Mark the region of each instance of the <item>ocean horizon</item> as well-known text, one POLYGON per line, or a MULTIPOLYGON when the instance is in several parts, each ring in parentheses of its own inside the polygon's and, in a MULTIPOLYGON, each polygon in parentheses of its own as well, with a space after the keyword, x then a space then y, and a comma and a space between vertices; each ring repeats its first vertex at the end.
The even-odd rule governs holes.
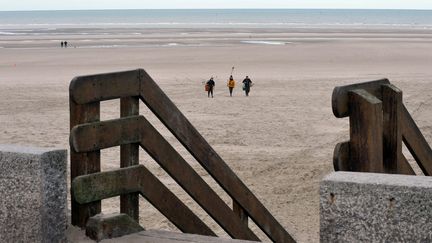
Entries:
MULTIPOLYGON (((81 48, 167 47, 230 45, 234 44, 257 45, 284 45, 307 41, 320 41, 332 39, 328 34, 335 33, 404 33, 417 38, 429 37, 432 27, 432 10, 357 10, 335 9, 190 9, 172 10, 59 10, 37 11, 6 11, 0 12, 0 48, 24 48, 57 47, 61 41, 69 40, 69 44, 74 47, 81 48), (326 35, 318 34, 312 35, 309 33, 327 33, 326 35), (294 33, 304 33, 308 36, 298 34, 294 33)), ((350 37, 363 38, 361 34, 350 37)))
POLYGON ((359 9, 156 9, 134 10, 113 10, 47 10, 25 11, 0 11, 0 35, 11 35, 18 34, 12 30, 33 30, 51 28, 182 28, 309 28, 347 27, 362 28, 399 28, 432 29, 432 10, 393 10, 359 9))

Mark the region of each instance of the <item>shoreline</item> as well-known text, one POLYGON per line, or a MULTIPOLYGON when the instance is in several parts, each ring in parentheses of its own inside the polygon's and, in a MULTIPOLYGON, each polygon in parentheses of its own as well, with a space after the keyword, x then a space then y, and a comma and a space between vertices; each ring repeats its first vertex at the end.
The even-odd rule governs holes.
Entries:
POLYGON ((349 29, 345 28, 339 29, 263 29, 259 28, 247 29, 229 29, 225 28, 217 29, 202 29, 192 28, 166 29, 162 28, 150 29, 133 28, 129 29, 120 28, 106 29, 75 29, 71 28, 63 31, 57 29, 49 33, 38 30, 34 32, 24 32, 20 35, 1 35, 4 30, 0 30, 0 48, 60 48, 60 42, 66 40, 71 48, 127 48, 132 47, 143 48, 164 47, 168 48, 185 47, 201 47, 247 45, 293 45, 318 42, 348 42, 371 41, 382 42, 386 41, 426 43, 432 41, 432 29, 391 29, 349 29))

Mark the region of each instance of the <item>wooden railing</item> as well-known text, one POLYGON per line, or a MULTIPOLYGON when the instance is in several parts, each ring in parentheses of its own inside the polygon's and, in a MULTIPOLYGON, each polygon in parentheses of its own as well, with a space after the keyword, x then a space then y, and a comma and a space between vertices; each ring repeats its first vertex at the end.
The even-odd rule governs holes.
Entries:
POLYGON ((139 147, 143 148, 231 237, 241 239, 258 241, 260 239, 248 227, 247 220, 249 216, 263 232, 274 242, 295 242, 287 232, 229 167, 145 71, 139 68, 138 70, 77 77, 73 79, 70 85, 70 108, 71 132, 70 136, 71 154, 72 204, 72 224, 84 228, 89 217, 101 212, 101 199, 121 195, 120 211, 127 214, 137 221, 139 216, 138 193, 144 197, 183 232, 207 235, 216 234, 203 222, 149 171, 143 165, 139 165, 139 147), (143 101, 147 106, 226 192, 233 199, 233 209, 231 209, 149 122, 144 116, 139 115, 139 98, 143 101), (121 155, 120 162, 122 169, 109 172, 100 172, 100 150, 121 145, 121 155), (99 121, 100 101, 121 99, 121 118, 107 121, 99 121))
POLYGON ((339 118, 349 116, 350 130, 350 140, 336 145, 333 162, 335 170, 348 171, 371 172, 406 174, 415 174, 402 151, 402 142, 404 142, 425 175, 432 175, 432 151, 426 140, 415 123, 402 101, 402 91, 393 85, 386 79, 344 86, 336 87, 332 95, 332 106, 334 115, 339 118))

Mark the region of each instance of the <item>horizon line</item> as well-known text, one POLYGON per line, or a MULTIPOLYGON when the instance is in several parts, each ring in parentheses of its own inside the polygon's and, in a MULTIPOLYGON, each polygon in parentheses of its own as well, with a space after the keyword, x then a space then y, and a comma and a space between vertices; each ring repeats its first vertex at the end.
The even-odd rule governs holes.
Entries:
POLYGON ((92 8, 88 9, 42 9, 20 10, 0 10, 0 12, 26 12, 49 11, 97 11, 118 10, 396 10, 419 11, 427 11, 432 10, 432 8, 423 9, 415 8, 107 8, 103 9, 92 8))

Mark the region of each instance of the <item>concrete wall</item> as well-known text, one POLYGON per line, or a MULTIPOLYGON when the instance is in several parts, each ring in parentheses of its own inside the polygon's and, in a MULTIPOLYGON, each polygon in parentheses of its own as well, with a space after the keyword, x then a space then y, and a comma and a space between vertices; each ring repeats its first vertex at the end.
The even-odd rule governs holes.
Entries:
POLYGON ((320 236, 321 242, 432 242, 432 177, 418 176, 395 175, 372 173, 334 172, 324 178, 320 187, 320 236))
POLYGON ((55 150, 4 145, 0 145, 0 242, 64 242, 67 225, 66 211, 67 209, 67 186, 66 182, 67 150, 55 150))

